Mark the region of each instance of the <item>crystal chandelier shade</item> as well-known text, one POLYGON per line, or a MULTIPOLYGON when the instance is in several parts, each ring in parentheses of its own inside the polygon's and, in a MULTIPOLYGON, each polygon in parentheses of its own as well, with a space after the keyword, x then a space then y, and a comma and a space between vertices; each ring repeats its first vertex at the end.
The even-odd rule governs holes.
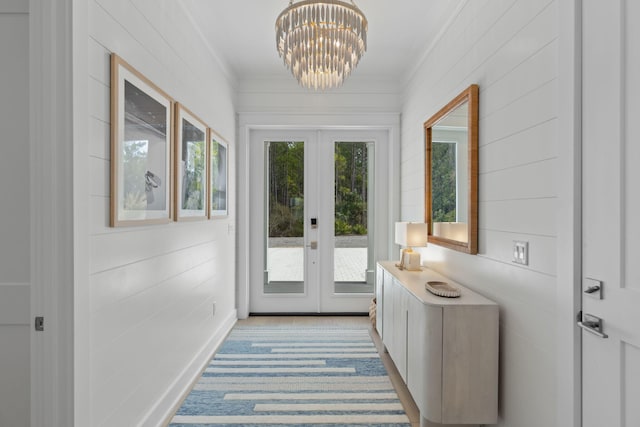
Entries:
POLYGON ((355 68, 366 50, 368 24, 364 15, 355 4, 337 0, 304 0, 294 4, 291 0, 288 7, 276 19, 276 41, 279 54, 301 86, 308 88, 323 89, 339 87, 355 68))

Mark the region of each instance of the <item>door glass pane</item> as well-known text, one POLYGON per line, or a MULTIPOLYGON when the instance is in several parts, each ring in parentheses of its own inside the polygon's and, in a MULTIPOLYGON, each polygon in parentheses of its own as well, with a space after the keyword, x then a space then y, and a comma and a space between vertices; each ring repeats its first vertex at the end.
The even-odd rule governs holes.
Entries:
POLYGON ((267 142, 265 146, 265 181, 266 186, 265 209, 265 264, 264 293, 279 294, 304 293, 304 142, 284 141, 282 142, 267 142))
POLYGON ((373 144, 364 142, 335 142, 335 184, 334 191, 335 195, 334 242, 334 271, 335 293, 373 293, 373 252, 369 249, 373 247, 373 236, 368 224, 373 224, 373 202, 373 144))

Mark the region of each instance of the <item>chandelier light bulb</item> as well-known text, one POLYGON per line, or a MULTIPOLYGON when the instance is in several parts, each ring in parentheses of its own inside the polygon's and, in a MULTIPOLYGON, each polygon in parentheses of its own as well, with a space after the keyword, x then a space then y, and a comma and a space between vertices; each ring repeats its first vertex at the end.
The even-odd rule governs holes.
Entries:
POLYGON ((339 87, 355 68, 366 50, 368 23, 365 16, 355 4, 337 0, 303 0, 294 4, 291 0, 288 7, 276 19, 276 42, 279 55, 302 87, 318 90, 339 87))

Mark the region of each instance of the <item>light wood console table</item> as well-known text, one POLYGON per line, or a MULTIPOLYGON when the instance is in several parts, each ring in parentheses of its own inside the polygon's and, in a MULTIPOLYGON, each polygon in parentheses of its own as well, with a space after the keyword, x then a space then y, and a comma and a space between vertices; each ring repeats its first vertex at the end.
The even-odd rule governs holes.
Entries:
POLYGON ((497 423, 498 401, 498 372, 499 312, 497 304, 469 289, 429 269, 417 272, 398 269, 393 261, 382 261, 377 264, 376 289, 377 306, 376 329, 420 411, 422 427, 436 424, 493 424, 497 423), (457 298, 438 297, 424 289, 426 281, 444 281, 461 290, 461 296, 457 298))

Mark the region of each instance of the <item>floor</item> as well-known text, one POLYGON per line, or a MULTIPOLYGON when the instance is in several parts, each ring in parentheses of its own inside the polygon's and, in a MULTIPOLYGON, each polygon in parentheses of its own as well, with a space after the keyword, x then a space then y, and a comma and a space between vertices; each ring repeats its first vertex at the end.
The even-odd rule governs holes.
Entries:
MULTIPOLYGON (((253 316, 247 319, 238 321, 238 325, 253 326, 276 326, 280 325, 319 326, 343 327, 347 328, 358 327, 366 328, 372 331, 370 319, 365 316, 253 316)), ((375 330, 371 333, 374 342, 379 351, 383 363, 394 386, 410 422, 412 427, 420 427, 419 412, 406 386, 400 376, 388 353, 385 352, 379 336, 375 330)))

